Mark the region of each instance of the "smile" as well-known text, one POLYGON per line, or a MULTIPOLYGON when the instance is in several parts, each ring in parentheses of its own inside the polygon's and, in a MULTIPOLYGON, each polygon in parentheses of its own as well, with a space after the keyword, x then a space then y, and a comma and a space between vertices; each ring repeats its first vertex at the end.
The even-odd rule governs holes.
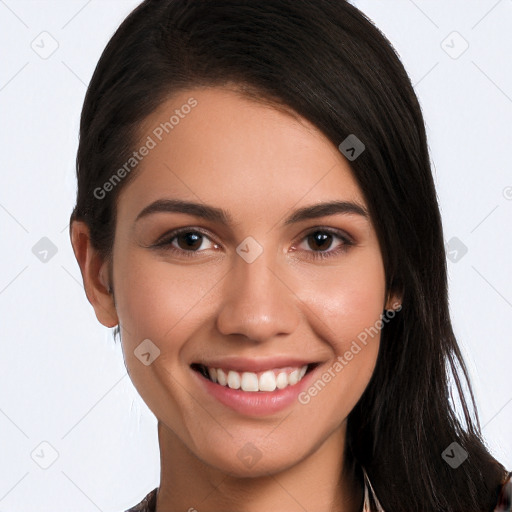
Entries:
POLYGON ((232 356, 215 360, 199 362, 193 362, 190 366, 191 372, 199 391, 208 400, 212 400, 244 416, 260 417, 275 414, 299 403, 298 396, 322 368, 323 364, 319 362, 309 362, 289 356, 278 356, 270 358, 251 359, 232 356))
POLYGON ((200 364, 193 364, 192 368, 210 381, 234 390, 241 390, 247 392, 272 392, 276 390, 281 390, 294 385, 301 381, 311 365, 312 368, 315 364, 307 364, 300 367, 290 367, 276 368, 258 372, 254 372, 246 371, 242 372, 219 368, 210 367, 200 364))

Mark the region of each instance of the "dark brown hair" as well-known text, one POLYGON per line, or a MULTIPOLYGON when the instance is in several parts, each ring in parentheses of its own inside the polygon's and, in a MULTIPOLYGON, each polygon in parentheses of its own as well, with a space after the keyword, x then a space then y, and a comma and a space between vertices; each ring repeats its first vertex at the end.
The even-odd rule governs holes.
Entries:
POLYGON ((348 417, 347 465, 363 464, 386 512, 442 511, 451 512, 491 512, 506 471, 485 448, 467 371, 453 331, 449 315, 446 259, 440 213, 431 170, 423 116, 409 78, 392 45, 364 14, 344 0, 146 0, 127 17, 106 46, 87 90, 81 118, 77 165, 78 193, 71 220, 84 220, 90 228, 92 244, 104 258, 110 258, 115 231, 116 199, 120 191, 137 172, 136 168, 102 198, 94 194, 130 156, 135 148, 143 121, 166 99, 180 90, 235 84, 250 97, 277 102, 315 124, 336 146, 352 133, 365 144, 365 150, 350 166, 366 200, 380 242, 386 273, 386 290, 403 292, 403 309, 382 330, 377 366, 366 391, 348 417), (453 468, 443 460, 441 453, 454 441, 470 455, 459 467, 453 468), (456 416, 450 393, 450 377, 458 391, 464 418, 456 416), (471 418, 460 376, 467 382, 475 418, 471 418))

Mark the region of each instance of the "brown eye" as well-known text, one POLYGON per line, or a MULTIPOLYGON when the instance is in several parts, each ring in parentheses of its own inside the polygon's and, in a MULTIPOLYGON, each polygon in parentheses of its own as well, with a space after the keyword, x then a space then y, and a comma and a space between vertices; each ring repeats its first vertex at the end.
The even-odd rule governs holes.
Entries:
POLYGON ((217 245, 211 241, 210 237, 198 230, 189 228, 189 229, 176 230, 166 235, 159 241, 152 246, 155 248, 162 249, 169 252, 185 256, 194 256, 195 254, 211 248, 217 248, 217 245))
POLYGON ((176 240, 179 248, 185 250, 195 250, 199 249, 202 243, 203 239, 203 235, 199 233, 195 232, 184 232, 174 237, 176 240))
POLYGON ((318 228, 310 232, 303 238, 307 247, 306 247, 305 251, 311 259, 323 259, 333 257, 347 252, 351 246, 355 245, 355 242, 347 235, 343 232, 335 229, 327 228, 318 228), (335 249, 329 250, 333 245, 336 239, 341 241, 335 249))
POLYGON ((309 234, 307 238, 311 248, 320 250, 325 250, 329 248, 332 243, 333 235, 322 231, 315 231, 315 233, 309 234))

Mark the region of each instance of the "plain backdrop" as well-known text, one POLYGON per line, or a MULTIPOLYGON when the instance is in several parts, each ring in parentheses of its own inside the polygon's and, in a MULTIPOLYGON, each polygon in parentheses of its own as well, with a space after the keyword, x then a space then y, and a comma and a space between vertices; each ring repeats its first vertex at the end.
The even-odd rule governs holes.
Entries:
MULTIPOLYGON (((84 292, 80 272, 68 237, 68 220, 76 198, 75 165, 80 111, 86 89, 98 59, 109 38, 139 0, 0 0, 0 97, 1 121, 0 202, 1 250, 0 281, 0 512, 122 511, 138 502, 160 482, 156 420, 132 385, 125 368, 119 343, 114 343, 111 330, 99 324, 84 292)), ((354 0, 354 4, 367 14, 392 42, 409 72, 424 113, 449 257, 450 306, 454 328, 469 366, 486 442, 494 455, 512 470, 512 347, 510 329, 512 321, 512 270, 510 265, 512 213, 511 129, 512 121, 512 0, 395 0, 384 1, 354 0)))

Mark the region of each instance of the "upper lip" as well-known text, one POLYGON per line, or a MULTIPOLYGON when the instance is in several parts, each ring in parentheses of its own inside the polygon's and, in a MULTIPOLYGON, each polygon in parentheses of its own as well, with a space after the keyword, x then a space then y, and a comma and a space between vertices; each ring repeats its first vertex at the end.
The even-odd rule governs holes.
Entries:
POLYGON ((277 368, 290 367, 295 367, 299 368, 317 362, 312 360, 300 359, 295 357, 285 356, 277 356, 269 358, 253 358, 231 357, 206 361, 196 361, 195 364, 201 364, 210 368, 218 368, 240 372, 258 372, 277 368))

